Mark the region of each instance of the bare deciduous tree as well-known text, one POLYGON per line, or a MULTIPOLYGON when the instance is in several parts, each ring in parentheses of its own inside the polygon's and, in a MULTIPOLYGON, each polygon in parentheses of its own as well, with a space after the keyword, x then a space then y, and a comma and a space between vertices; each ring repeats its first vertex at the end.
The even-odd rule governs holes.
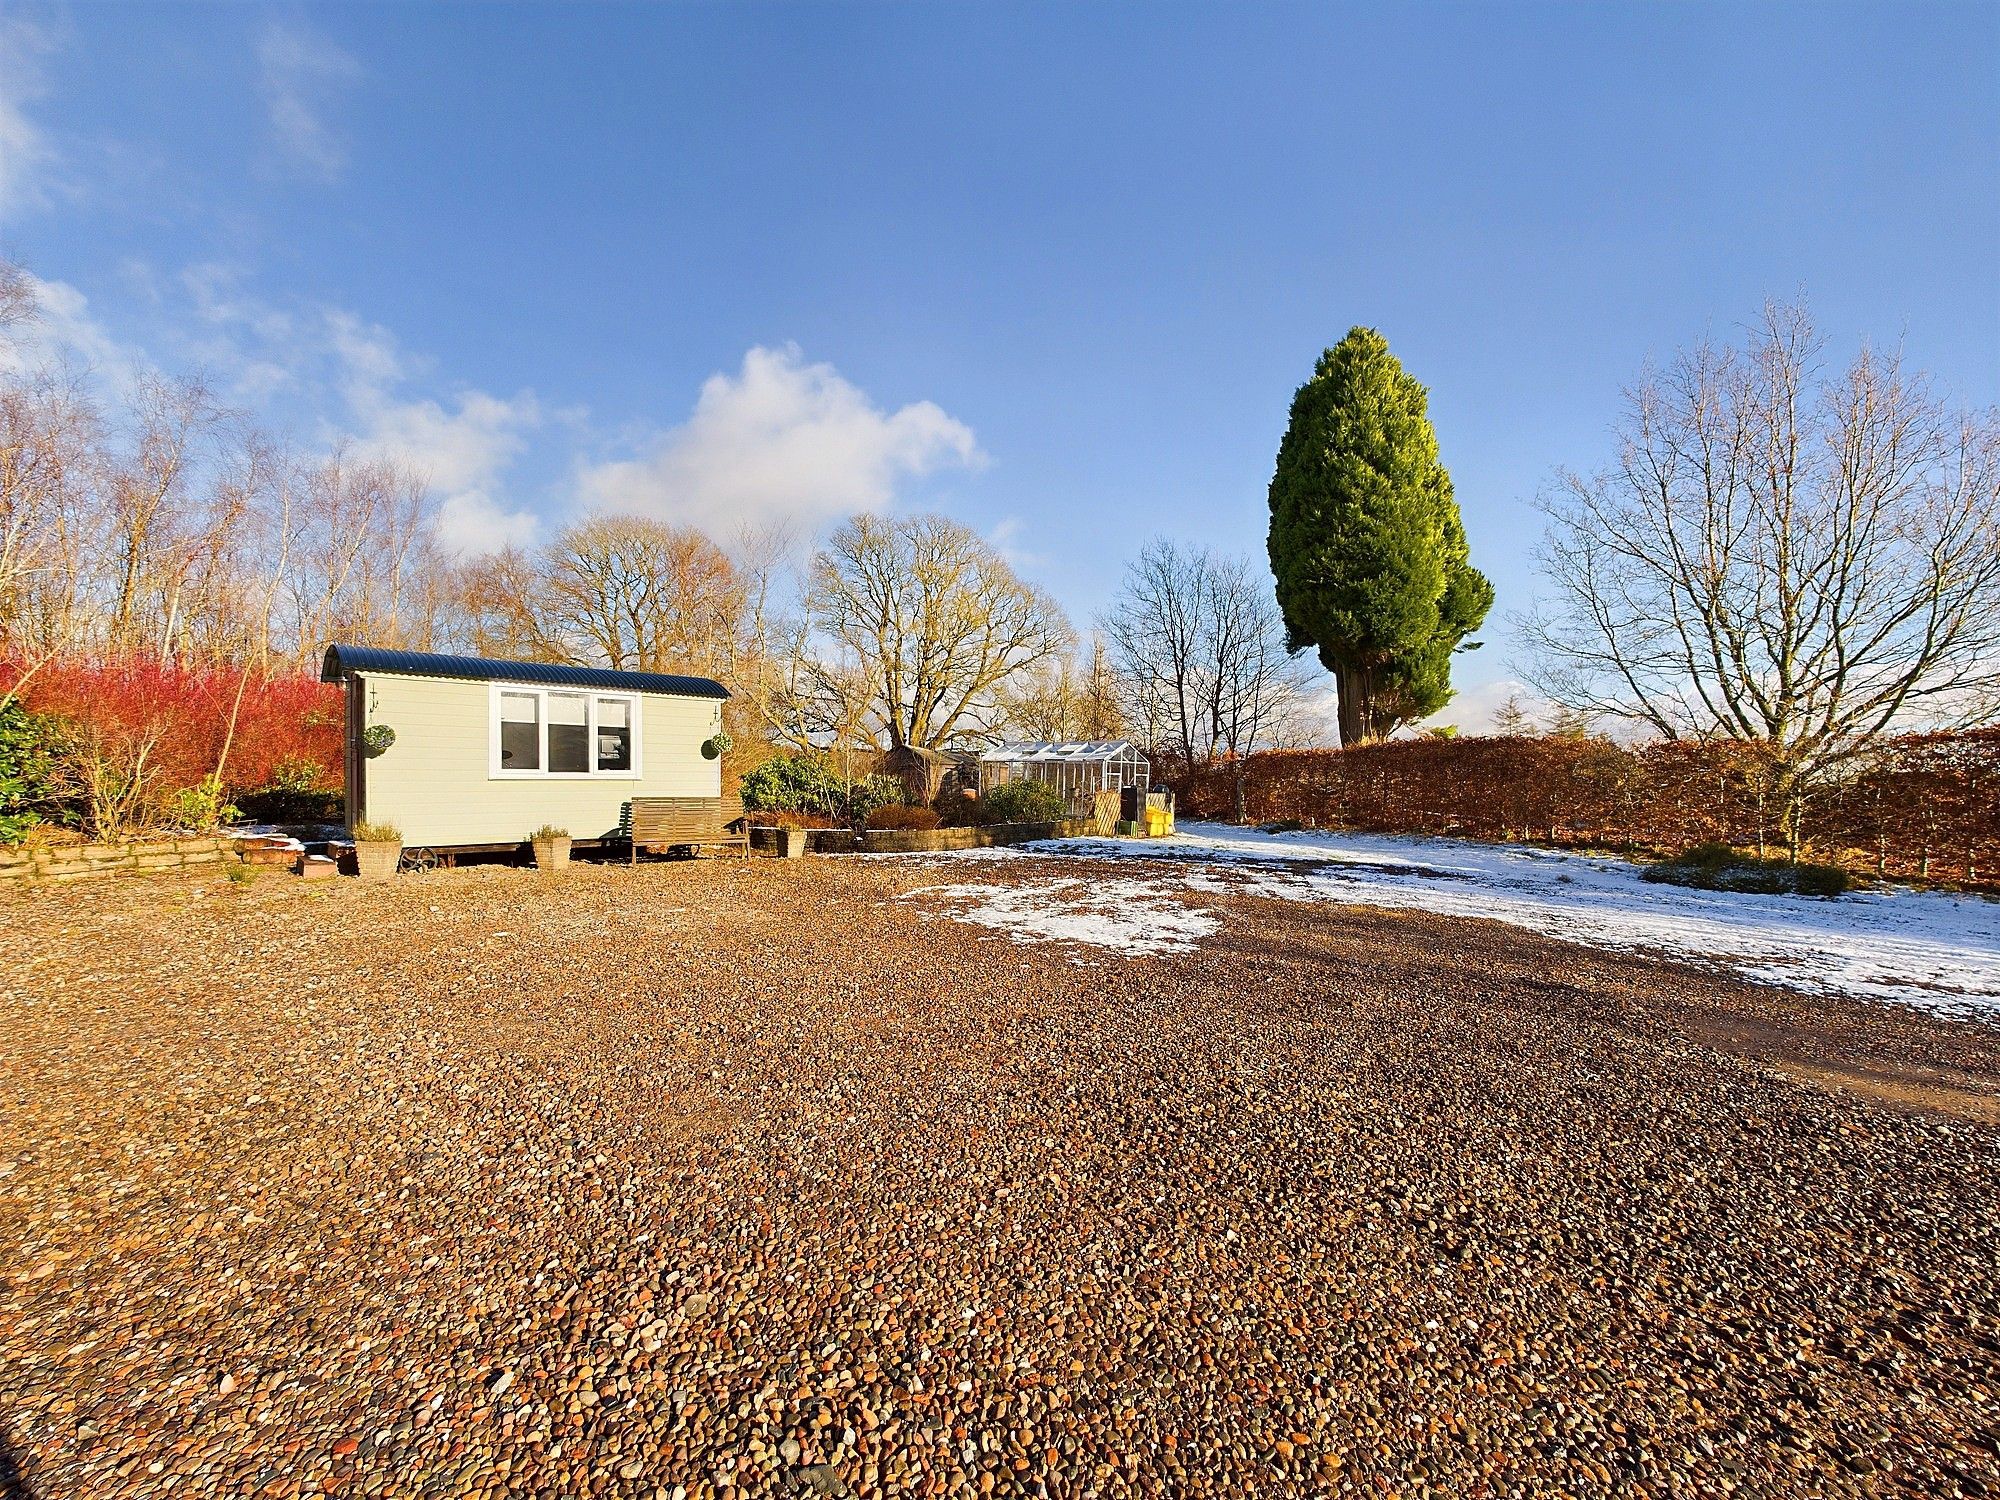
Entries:
POLYGON ((598 516, 571 525, 534 553, 507 552, 468 566, 460 587, 460 605, 474 622, 476 649, 532 659, 606 666, 614 670, 722 674, 736 658, 746 600, 744 585, 729 557, 700 532, 638 517, 598 516))
POLYGON ((1203 656, 1203 599, 1208 589, 1209 557, 1205 550, 1184 551, 1170 540, 1157 539, 1146 544, 1127 567, 1121 587, 1101 627, 1111 645, 1115 665, 1126 690, 1127 717, 1140 728, 1150 749, 1167 749, 1186 766, 1210 758, 1201 732, 1200 675, 1203 656))
POLYGON ((0 644, 21 676, 70 645, 79 632, 89 536, 90 467, 96 438, 97 413, 71 381, 50 371, 0 382, 0 644))
POLYGON ((25 270, 9 262, 0 259, 0 336, 9 336, 15 327, 33 321, 37 311, 37 299, 25 270))
POLYGON ((3 700, 13 698, 41 668, 75 642, 86 619, 85 596, 94 552, 96 481, 100 476, 102 435, 100 415, 72 371, 15 362, 19 328, 36 320, 38 309, 31 279, 17 267, 0 260, 0 418, 0 650, 12 670, 3 700))
POLYGON ((798 551, 793 534, 782 527, 740 537, 732 551, 743 587, 742 625, 733 638, 733 655, 724 675, 736 701, 742 702, 752 719, 747 727, 782 749, 803 751, 849 742, 860 732, 867 715, 868 687, 852 657, 828 660, 815 647, 810 579, 795 566, 798 551))
POLYGON ((1615 464, 1597 475, 1564 474, 1543 507, 1550 521, 1541 560, 1555 591, 1551 607, 1523 622, 1536 660, 1530 681, 1565 709, 1641 725, 1669 738, 1738 739, 1765 746, 1780 773, 1794 847, 1803 800, 1818 777, 1886 731, 1919 720, 1947 726, 1991 714, 2000 678, 2000 423, 1994 413, 1956 413, 1894 357, 1866 350, 1836 379, 1823 376, 1820 341, 1802 309, 1772 305, 1739 351, 1702 344, 1630 391, 1615 464))
POLYGON ((1116 668, 1124 684, 1128 718, 1151 737, 1148 742, 1186 765, 1207 765, 1221 755, 1237 757, 1289 735, 1301 714, 1305 668, 1285 650, 1285 631, 1271 592, 1260 571, 1244 559, 1215 556, 1206 549, 1184 549, 1165 539, 1148 543, 1130 565, 1104 626, 1116 668))
POLYGON ((286 598, 289 605, 291 646, 304 661, 329 642, 340 638, 390 646, 428 646, 439 602, 437 578, 443 566, 434 541, 434 509, 426 482, 411 470, 386 460, 362 460, 338 446, 323 458, 283 475, 276 493, 288 525, 286 598))
POLYGON ((1021 581, 996 551, 970 530, 934 514, 889 518, 861 514, 840 526, 814 560, 810 599, 816 625, 833 641, 851 651, 868 681, 872 715, 888 747, 931 749, 993 735, 1000 720, 999 689, 1015 674, 1034 668, 1067 648, 1072 633, 1059 607, 1048 594, 1021 581))
POLYGON ((118 386, 37 354, 16 328, 36 318, 34 278, 0 261, 0 640, 17 690, 40 663, 64 653, 219 663, 253 661, 261 672, 275 655, 305 663, 335 636, 400 645, 426 645, 437 632, 446 572, 434 538, 434 506, 422 477, 391 461, 359 461, 343 447, 303 463, 216 401, 201 383, 148 372, 118 386))
POLYGON ((174 598, 193 549, 200 546, 203 532, 194 477, 224 415, 200 381, 175 381, 149 374, 140 380, 134 393, 129 451, 114 458, 105 482, 109 546, 113 572, 108 628, 110 648, 126 654, 151 649, 167 654, 174 634, 174 598), (161 616, 148 618, 156 602, 161 616))
POLYGON ((1006 733, 1025 739, 1048 741, 1106 740, 1121 737, 1125 730, 1117 683, 1102 634, 1094 632, 1086 659, 1066 652, 1032 672, 1022 674, 1002 693, 1006 733))

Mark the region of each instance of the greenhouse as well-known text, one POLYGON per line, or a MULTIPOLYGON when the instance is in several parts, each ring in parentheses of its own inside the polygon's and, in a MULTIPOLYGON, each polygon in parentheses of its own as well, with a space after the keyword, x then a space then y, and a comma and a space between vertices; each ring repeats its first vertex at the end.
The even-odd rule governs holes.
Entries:
POLYGON ((1147 757, 1129 740, 1057 742, 1018 742, 1000 745, 981 754, 978 769, 979 790, 983 794, 1012 780, 1027 779, 1049 783, 1059 788, 1075 816, 1089 815, 1098 793, 1136 789, 1142 793, 1149 787, 1150 767, 1147 757))

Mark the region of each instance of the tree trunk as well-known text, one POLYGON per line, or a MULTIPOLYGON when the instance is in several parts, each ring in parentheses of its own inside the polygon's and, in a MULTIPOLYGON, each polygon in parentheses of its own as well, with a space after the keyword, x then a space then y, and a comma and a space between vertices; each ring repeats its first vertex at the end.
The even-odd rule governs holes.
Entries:
POLYGON ((1240 825, 1247 822, 1246 782, 1247 778, 1247 757, 1239 755, 1235 759, 1233 770, 1232 805, 1234 823, 1240 825))
POLYGON ((1788 858, 1795 865, 1800 861, 1805 841, 1805 825, 1808 793, 1804 787, 1795 783, 1788 788, 1783 811, 1783 830, 1788 858))
POLYGON ((1337 693, 1337 715, 1340 740, 1343 747, 1358 745, 1374 738, 1372 703, 1372 672, 1361 666, 1343 664, 1333 668, 1337 693))

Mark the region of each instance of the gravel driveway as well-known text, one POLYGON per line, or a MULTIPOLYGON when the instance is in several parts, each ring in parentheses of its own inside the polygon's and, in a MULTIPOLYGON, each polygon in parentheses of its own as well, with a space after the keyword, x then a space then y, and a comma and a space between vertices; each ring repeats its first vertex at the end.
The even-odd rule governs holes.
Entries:
MULTIPOLYGON (((1813 999, 1487 923, 1184 889, 1191 949, 1128 953, 1070 939, 1028 943, 973 919, 950 887, 1044 883, 1056 862, 823 859, 582 868, 565 880, 470 868, 388 886, 150 882, 10 895, 0 906, 0 1496, 996 1495, 1943 1495, 2000 1493, 2000 1032, 1863 1001, 1813 999)), ((1085 899, 1132 870, 1076 858, 1058 867, 1085 899)))

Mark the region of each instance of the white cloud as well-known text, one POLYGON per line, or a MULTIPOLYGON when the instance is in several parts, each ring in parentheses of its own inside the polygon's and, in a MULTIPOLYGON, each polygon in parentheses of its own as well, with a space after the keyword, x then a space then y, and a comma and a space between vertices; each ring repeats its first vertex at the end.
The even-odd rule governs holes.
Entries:
POLYGON ((47 202, 47 175, 56 158, 44 132, 30 116, 29 107, 45 93, 40 59, 54 48, 54 40, 48 28, 20 18, 0 19, 0 222, 47 202))
POLYGON ((346 165, 346 144, 325 117, 340 95, 360 74, 354 58, 325 37, 302 24, 273 21, 266 25, 258 41, 259 89, 268 114, 272 137, 282 166, 298 174, 329 182, 338 178, 346 165))
POLYGON ((437 533, 441 543, 456 554, 478 555, 531 541, 538 521, 531 511, 506 508, 494 498, 494 488, 525 445, 525 432, 541 423, 539 406, 532 393, 524 392, 509 401, 474 389, 455 396, 450 407, 429 399, 402 401, 368 399, 356 406, 361 425, 355 441, 361 455, 396 461, 424 476, 441 498, 437 533))
POLYGON ((111 394, 130 390, 150 365, 142 350, 117 338, 92 312, 87 297, 73 285, 24 273, 36 307, 32 318, 12 331, 11 338, 0 342, 0 368, 17 371, 59 366, 86 375, 111 394))
POLYGON ((531 511, 508 509, 493 497, 497 482, 526 445, 526 433, 542 423, 540 404, 531 391, 505 399, 477 389, 462 390, 445 403, 431 398, 398 399, 395 388, 406 376, 407 362, 388 331, 339 311, 326 316, 328 340, 342 368, 341 384, 359 426, 353 436, 361 456, 393 460, 421 474, 442 497, 437 531, 440 542, 455 553, 480 554, 531 541, 538 522, 531 511))
POLYGON ((993 525, 988 532, 986 540, 1009 566, 1019 571, 1041 566, 1046 560, 1045 556, 1020 546, 1022 523, 1018 516, 1007 515, 993 525))
POLYGON ((450 407, 435 400, 388 401, 371 395, 356 405, 363 426, 356 437, 367 456, 396 458, 424 472, 433 486, 449 495, 483 487, 505 468, 525 445, 524 430, 539 424, 539 406, 531 392, 507 400, 476 389, 453 396, 450 407))
POLYGON ((589 508, 654 516, 728 536, 748 528, 791 526, 807 532, 848 513, 886 509, 895 500, 899 484, 945 467, 970 467, 984 461, 971 429, 926 400, 886 413, 828 363, 808 364, 796 345, 779 349, 751 348, 736 375, 718 373, 707 380, 688 422, 662 436, 645 457, 582 466, 577 478, 580 497, 589 508))
POLYGON ((510 547, 525 547, 533 541, 539 526, 537 517, 529 511, 510 511, 492 499, 486 491, 474 489, 448 496, 441 504, 434 532, 442 548, 458 556, 480 556, 510 547))
MULTIPOLYGON (((187 335, 188 346, 204 368, 229 381, 226 393, 230 399, 259 406, 298 386, 309 352, 293 314, 271 306, 242 291, 235 268, 212 261, 188 267, 180 276, 181 285, 193 302, 197 325, 187 335)), ((140 273, 150 279, 149 269, 140 273)))
POLYGON ((229 398, 261 407, 281 398, 315 413, 323 442, 348 442, 358 457, 393 461, 422 476, 440 498, 437 534, 447 549, 475 555, 530 541, 537 523, 531 511, 509 509, 496 497, 502 479, 544 416, 532 391, 505 398, 470 387, 441 398, 408 393, 411 384, 427 373, 429 362, 408 356, 390 330, 342 308, 271 305, 243 287, 237 269, 219 262, 190 266, 179 278, 193 305, 198 331, 190 343, 207 369, 226 379, 229 398))
POLYGON ((378 390, 404 378, 407 373, 405 360, 393 335, 381 325, 367 323, 351 313, 336 308, 325 312, 325 334, 331 350, 341 363, 350 392, 364 394, 378 390))
MULTIPOLYGON (((439 498, 438 538, 454 553, 479 554, 530 542, 539 524, 534 512, 505 505, 502 482, 545 415, 531 390, 507 398, 470 387, 439 397, 411 391, 429 364, 406 354, 389 330, 344 310, 300 304, 274 306, 244 288, 233 267, 208 262, 188 268, 177 280, 188 301, 177 306, 166 335, 177 368, 186 369, 189 355, 223 400, 296 432, 300 421, 326 447, 345 442, 358 457, 396 461, 424 478, 439 498)), ((154 365, 144 350, 113 335, 75 286, 28 276, 37 315, 0 344, 0 371, 79 366, 114 404, 154 365)), ((150 293, 167 287, 141 265, 132 269, 150 293)), ((582 414, 565 410, 556 418, 574 426, 582 414)))

